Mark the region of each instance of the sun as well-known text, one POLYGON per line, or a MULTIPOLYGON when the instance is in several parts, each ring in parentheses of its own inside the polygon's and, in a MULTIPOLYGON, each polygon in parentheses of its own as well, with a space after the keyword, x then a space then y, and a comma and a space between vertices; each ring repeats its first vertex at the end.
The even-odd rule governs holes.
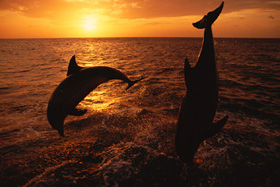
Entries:
POLYGON ((87 16, 83 21, 83 25, 82 23, 83 28, 87 31, 91 31, 95 29, 96 29, 97 20, 93 17, 87 16))
POLYGON ((84 29, 88 31, 91 31, 95 29, 96 27, 96 26, 95 22, 91 21, 86 21, 83 25, 84 29))

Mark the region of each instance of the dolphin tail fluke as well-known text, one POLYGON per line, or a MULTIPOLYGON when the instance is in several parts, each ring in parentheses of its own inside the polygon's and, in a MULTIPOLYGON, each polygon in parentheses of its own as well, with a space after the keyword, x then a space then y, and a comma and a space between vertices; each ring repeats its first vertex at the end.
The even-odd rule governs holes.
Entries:
POLYGON ((133 81, 130 81, 128 87, 125 89, 127 90, 131 87, 136 83, 146 78, 147 77, 144 77, 137 80, 133 81))
POLYGON ((193 23, 193 26, 199 29, 202 29, 206 27, 207 17, 208 16, 204 16, 201 20, 195 23, 193 23))
POLYGON ((228 119, 228 115, 226 116, 217 122, 213 124, 212 125, 210 129, 206 135, 205 139, 209 138, 215 135, 219 132, 220 132, 222 128, 223 128, 226 123, 228 119))
POLYGON ((193 23, 193 26, 199 29, 207 28, 205 27, 207 26, 211 26, 213 24, 220 14, 223 8, 224 2, 222 2, 220 6, 216 9, 215 10, 210 12, 206 15, 199 21, 195 23, 193 23))
POLYGON ((83 68, 79 66, 78 66, 75 59, 75 55, 73 55, 69 63, 67 75, 68 76, 78 72, 83 68))

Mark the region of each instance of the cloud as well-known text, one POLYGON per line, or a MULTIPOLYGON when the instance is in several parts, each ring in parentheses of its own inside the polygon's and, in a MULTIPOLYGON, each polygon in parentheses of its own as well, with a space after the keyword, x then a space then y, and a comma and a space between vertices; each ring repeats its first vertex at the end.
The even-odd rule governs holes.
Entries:
MULTIPOLYGON (((177 0, 115 0, 99 0, 96 6, 105 6, 107 11, 106 14, 123 18, 133 19, 134 18, 144 18, 167 17, 174 17, 196 15, 203 15, 207 12, 212 10, 219 6, 222 0, 211 0, 213 1, 205 0, 199 1, 177 0), (111 13, 114 12, 114 14, 111 13)), ((223 11, 225 13, 240 11, 246 9, 272 10, 280 10, 280 4, 278 0, 225 0, 225 7, 223 11)))
POLYGON ((80 2, 68 2, 61 0, 31 0, 1 0, 0 3, 0 10, 3 10, 17 12, 22 14, 28 17, 45 17, 52 18, 57 17, 68 12, 71 13, 71 11, 76 9, 78 8, 82 8, 82 6, 79 6, 80 2))
MULTIPOLYGON (((221 0, 214 0, 210 1, 206 0, 197 1, 183 0, 110 0, 53 0, 0 0, 0 10, 6 10, 19 12, 29 17, 46 17, 51 19, 55 19, 59 16, 71 16, 71 13, 79 11, 85 11, 92 14, 97 13, 116 18, 132 19, 145 18, 170 17, 176 17, 194 15, 203 15, 207 12, 212 10, 218 6, 221 2, 221 0)), ((246 9, 273 10, 280 11, 280 4, 278 0, 225 0, 225 6, 223 12, 226 13, 234 12, 246 9)))

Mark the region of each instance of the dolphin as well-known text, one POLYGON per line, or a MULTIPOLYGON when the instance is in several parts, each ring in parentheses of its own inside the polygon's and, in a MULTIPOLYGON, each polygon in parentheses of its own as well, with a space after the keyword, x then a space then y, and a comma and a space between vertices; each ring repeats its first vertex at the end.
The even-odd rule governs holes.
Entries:
POLYGON ((82 110, 75 108, 87 95, 99 85, 113 79, 118 79, 128 83, 128 87, 125 89, 128 89, 143 78, 133 81, 132 81, 124 74, 118 70, 109 67, 101 66, 91 67, 87 68, 78 66, 75 59, 75 54, 71 59, 68 67, 67 78, 62 81, 56 88, 52 94, 49 101, 47 111, 47 117, 50 124, 54 129, 56 129, 61 136, 64 136, 64 127, 63 129, 64 120, 67 115, 71 115, 78 116, 84 115, 87 111, 86 109, 82 110))
POLYGON ((223 128, 229 116, 227 116, 215 123, 213 123, 218 101, 218 74, 216 65, 212 31, 211 27, 222 11, 224 3, 223 3, 214 11, 210 12, 199 21, 193 24, 193 26, 199 29, 204 29, 204 37, 201 51, 197 61, 195 67, 190 66, 188 59, 185 60, 184 70, 185 82, 187 90, 182 102, 178 118, 175 142, 176 151, 180 159, 187 164, 192 165, 193 163, 195 153, 196 153, 200 143, 206 139, 215 135, 223 128))

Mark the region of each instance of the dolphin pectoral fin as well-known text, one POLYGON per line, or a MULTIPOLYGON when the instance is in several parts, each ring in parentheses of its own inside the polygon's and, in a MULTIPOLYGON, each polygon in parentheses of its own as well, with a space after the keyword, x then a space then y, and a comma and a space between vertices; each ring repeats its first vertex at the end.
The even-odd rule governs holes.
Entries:
POLYGON ((187 58, 185 59, 184 72, 185 78, 185 82, 187 86, 190 85, 190 81, 191 71, 192 69, 189 62, 187 58))
POLYGON ((68 76, 78 72, 83 68, 79 66, 78 66, 75 59, 75 55, 73 55, 69 63, 67 75, 68 76))
POLYGON ((223 128, 226 123, 228 119, 228 115, 226 116, 217 122, 213 124, 212 125, 210 129, 207 133, 205 139, 209 138, 215 135, 219 132, 220 132, 222 128, 223 128))
POLYGON ((84 115, 87 111, 87 109, 83 109, 83 110, 75 108, 73 110, 69 111, 69 113, 67 114, 75 116, 80 116, 84 115))

